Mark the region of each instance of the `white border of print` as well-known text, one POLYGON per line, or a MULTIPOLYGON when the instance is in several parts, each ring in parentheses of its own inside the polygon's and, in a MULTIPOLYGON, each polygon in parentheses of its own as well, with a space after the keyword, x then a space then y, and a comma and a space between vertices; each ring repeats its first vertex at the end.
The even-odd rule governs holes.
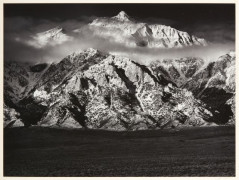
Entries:
MULTIPOLYGON (((102 0, 63 0, 0 0, 1 4, 0 9, 0 37, 1 41, 0 48, 0 60, 1 58, 0 67, 0 85, 1 83, 0 90, 0 102, 1 100, 0 107, 1 111, 0 112, 0 117, 2 121, 0 124, 0 179, 22 180, 29 179, 51 179, 53 180, 58 179, 62 179, 66 180, 71 179, 106 179, 104 178, 116 179, 116 180, 125 178, 126 177, 119 178, 121 177, 103 177, 99 178, 95 177, 56 177, 3 177, 3 17, 3 4, 6 3, 205 3, 226 4, 231 3, 236 4, 236 20, 238 20, 238 5, 237 0, 202 0, 198 1, 194 0, 146 0, 148 1, 142 0, 102 0)), ((127 179, 142 179, 142 180, 154 178, 161 179, 191 179, 213 179, 222 180, 233 179, 237 179, 239 175, 239 171, 238 162, 239 161, 238 154, 239 147, 238 138, 238 132, 237 132, 239 124, 237 121, 236 125, 236 177, 127 177, 127 179)), ((236 101, 239 102, 238 89, 237 85, 239 82, 239 73, 236 73, 236 101)), ((238 23, 236 23, 236 55, 239 51, 238 40, 238 23)), ((236 122, 238 119, 239 112, 239 107, 236 103, 236 122)), ((236 60, 236 70, 239 70, 239 65, 236 60)))

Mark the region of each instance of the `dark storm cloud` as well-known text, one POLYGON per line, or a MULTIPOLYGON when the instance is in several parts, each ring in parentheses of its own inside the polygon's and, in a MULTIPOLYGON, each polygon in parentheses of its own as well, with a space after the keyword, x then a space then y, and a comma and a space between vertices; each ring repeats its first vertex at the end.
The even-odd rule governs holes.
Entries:
MULTIPOLYGON (((22 13, 25 14, 29 12, 16 11, 12 14, 7 12, 4 21, 4 61, 26 61, 35 63, 40 61, 49 62, 58 61, 60 60, 69 54, 91 47, 96 48, 103 51, 126 55, 134 59, 136 59, 144 63, 147 63, 155 59, 175 57, 194 56, 203 56, 207 58, 217 57, 221 54, 225 53, 231 49, 234 50, 235 36, 235 28, 234 17, 229 18, 227 13, 224 18, 222 16, 212 18, 208 14, 210 13, 204 13, 208 15, 208 19, 199 18, 199 14, 194 16, 195 20, 191 21, 186 16, 181 14, 181 18, 173 18, 164 10, 165 17, 160 15, 155 16, 150 12, 147 18, 147 12, 137 14, 135 11, 130 11, 131 4, 128 8, 124 8, 119 10, 105 10, 91 11, 91 14, 81 9, 84 14, 72 16, 74 8, 70 9, 65 8, 65 9, 61 14, 54 11, 49 14, 48 10, 40 15, 32 12, 32 17, 30 13, 24 16, 18 16, 22 13), (152 24, 162 24, 171 26, 179 30, 185 31, 206 39, 214 44, 206 48, 200 47, 193 47, 181 49, 168 50, 150 49, 146 49, 139 47, 133 48, 129 48, 117 43, 110 42, 106 39, 93 35, 93 32, 85 25, 95 19, 95 15, 104 16, 104 12, 108 16, 116 15, 120 10, 124 10, 130 15, 138 21, 145 22, 152 24), (49 46, 38 49, 28 45, 27 44, 36 33, 42 32, 55 27, 60 26, 64 28, 66 34, 74 38, 73 40, 53 46, 49 46), (74 33, 73 30, 81 28, 85 29, 79 33, 74 33), (64 16, 69 18, 62 18, 65 11, 70 12, 64 16), (57 15, 53 17, 53 13, 57 15), (49 15, 49 18, 44 17, 49 15), (72 15, 68 17, 70 13, 72 15)), ((174 8, 174 12, 180 17, 180 11, 174 8)), ((93 9, 97 7, 94 5, 93 9)), ((54 8, 59 10, 60 8, 54 8)))

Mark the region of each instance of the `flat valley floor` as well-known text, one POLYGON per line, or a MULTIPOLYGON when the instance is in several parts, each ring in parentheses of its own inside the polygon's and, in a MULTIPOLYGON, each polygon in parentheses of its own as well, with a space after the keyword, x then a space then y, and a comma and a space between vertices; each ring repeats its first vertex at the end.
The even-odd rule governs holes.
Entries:
POLYGON ((78 130, 42 128, 41 127, 21 128, 4 129, 4 176, 108 176, 235 176, 235 127, 222 126, 220 127, 210 127, 190 128, 175 130, 153 130, 129 132, 117 132, 98 130, 78 130))

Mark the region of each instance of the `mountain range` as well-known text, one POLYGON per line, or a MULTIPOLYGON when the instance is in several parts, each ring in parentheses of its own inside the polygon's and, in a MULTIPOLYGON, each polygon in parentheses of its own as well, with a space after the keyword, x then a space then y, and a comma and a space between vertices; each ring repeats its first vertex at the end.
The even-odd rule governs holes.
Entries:
POLYGON ((6 113, 19 118, 11 118, 5 119, 6 126, 14 120, 19 119, 25 126, 34 125, 61 127, 65 127, 122 130, 150 129, 179 126, 196 126, 234 123, 233 115, 233 107, 235 84, 234 73, 235 54, 231 52, 210 63, 204 67, 202 59, 194 58, 185 58, 161 61, 156 61, 147 66, 140 64, 125 57, 116 56, 101 52, 95 49, 88 49, 79 53, 74 53, 66 57, 58 63, 48 64, 39 64, 32 66, 23 65, 15 63, 6 63, 4 76, 5 80, 4 91, 4 97, 6 113))
POLYGON ((104 37, 112 41, 123 44, 129 47, 134 47, 136 46, 152 48, 177 48, 196 45, 201 46, 205 46, 209 43, 207 41, 201 38, 191 35, 186 32, 180 31, 172 27, 159 24, 152 24, 142 23, 138 22, 131 18, 122 10, 118 15, 111 18, 96 18, 93 22, 89 24, 90 29, 92 30, 94 34, 101 36, 99 37, 104 37))
MULTIPOLYGON (((210 126, 230 124, 235 125, 235 52, 231 51, 213 60, 209 63, 204 59, 197 57, 188 57, 169 59, 158 59, 147 65, 143 64, 124 56, 113 55, 107 52, 103 52, 89 47, 88 49, 70 54, 57 63, 47 63, 31 64, 5 61, 4 66, 4 127, 25 126, 36 125, 50 127, 57 127, 120 130, 130 130, 172 128, 188 126, 210 126)), ((208 41, 167 26, 154 24, 139 23, 122 11, 116 16, 109 18, 98 18, 88 25, 94 34, 110 41, 123 44, 127 47, 139 46, 143 48, 183 48, 189 46, 208 46, 208 41)), ((36 34, 32 43, 38 48, 44 46, 70 41, 72 37, 64 33, 62 28, 58 27, 48 31, 36 34)), ((77 33, 84 30, 80 28, 73 31, 77 33)))
POLYGON ((48 46, 52 46, 64 43, 75 39, 69 34, 74 33, 79 34, 80 37, 83 30, 84 32, 86 28, 93 36, 102 38, 109 42, 116 43, 122 45, 126 47, 141 47, 166 49, 171 48, 179 48, 193 46, 207 46, 208 42, 203 38, 199 38, 186 32, 180 31, 172 27, 159 24, 150 24, 139 22, 130 17, 122 10, 117 16, 111 17, 105 17, 97 18, 90 23, 85 26, 72 30, 68 35, 65 31, 63 27, 56 27, 52 29, 32 35, 31 40, 27 41, 27 44, 36 48, 42 48, 48 46))

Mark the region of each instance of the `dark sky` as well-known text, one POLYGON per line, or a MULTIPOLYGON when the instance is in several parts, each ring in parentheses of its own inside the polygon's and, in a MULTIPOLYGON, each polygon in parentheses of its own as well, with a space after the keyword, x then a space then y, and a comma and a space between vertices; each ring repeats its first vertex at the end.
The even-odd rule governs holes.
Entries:
POLYGON ((129 16, 141 18, 153 18, 151 17, 159 18, 163 18, 175 20, 184 23, 189 23, 197 21, 235 21, 235 4, 4 4, 4 13, 5 17, 20 16, 26 17, 41 18, 56 18, 64 20, 69 19, 78 18, 82 16, 112 16, 116 15, 119 11, 124 10, 129 16))

